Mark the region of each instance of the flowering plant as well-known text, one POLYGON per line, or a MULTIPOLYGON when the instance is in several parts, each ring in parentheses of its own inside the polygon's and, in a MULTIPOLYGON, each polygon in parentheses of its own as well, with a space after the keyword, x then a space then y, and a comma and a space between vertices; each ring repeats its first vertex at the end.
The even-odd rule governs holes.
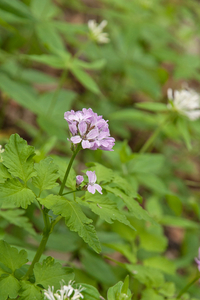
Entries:
MULTIPOLYGON (((18 287, 7 293, 10 298, 21 296, 25 300, 28 293, 32 293, 38 300, 42 299, 43 291, 46 298, 52 300, 76 299, 83 298, 84 288, 73 288, 72 280, 74 276, 73 271, 69 268, 63 268, 50 257, 43 260, 42 264, 39 262, 51 234, 55 226, 61 219, 65 218, 65 223, 70 230, 75 232, 98 254, 101 250, 101 245, 92 220, 84 213, 83 206, 110 224, 115 220, 133 229, 133 227, 124 212, 128 212, 150 222, 155 222, 136 201, 137 195, 134 191, 130 197, 131 186, 126 183, 126 189, 118 183, 120 177, 111 170, 97 163, 91 164, 86 171, 88 182, 83 186, 84 177, 76 174, 72 167, 73 162, 77 154, 85 149, 90 150, 100 150, 113 151, 115 140, 110 134, 108 122, 88 108, 81 111, 69 111, 64 114, 65 119, 68 123, 71 135, 70 141, 72 145, 72 156, 64 171, 65 165, 55 158, 48 157, 38 161, 34 148, 16 134, 11 135, 8 143, 5 147, 5 151, 1 151, 2 159, 0 166, 1 181, 0 186, 0 205, 9 211, 10 207, 26 209, 30 205, 37 205, 43 217, 44 225, 41 240, 35 255, 31 262, 27 265, 27 253, 24 249, 19 252, 4 241, 0 241, 0 259, 5 275, 0 283, 6 284, 4 279, 14 280, 18 287), (12 277, 6 268, 11 269, 14 274, 18 270, 25 270, 20 277, 12 277), (59 290, 60 280, 69 281, 68 285, 62 284, 59 290), (5 253, 9 253, 9 260, 4 260, 5 253), (113 200, 124 201, 118 206, 113 200), (94 194, 97 190, 99 195, 94 194), (118 188, 114 188, 117 183, 118 188)), ((36 233, 30 225, 25 228, 34 235, 36 233)), ((97 290, 92 292, 98 294, 97 290)), ((88 286, 87 290, 92 288, 88 286)))

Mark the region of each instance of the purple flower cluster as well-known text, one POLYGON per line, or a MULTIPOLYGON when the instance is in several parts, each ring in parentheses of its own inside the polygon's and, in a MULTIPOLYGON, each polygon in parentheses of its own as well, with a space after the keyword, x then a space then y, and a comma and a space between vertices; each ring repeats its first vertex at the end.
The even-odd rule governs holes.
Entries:
POLYGON ((108 123, 100 116, 98 116, 90 107, 89 109, 83 108, 82 111, 78 111, 76 112, 72 110, 64 113, 64 119, 68 122, 70 131, 73 136, 69 139, 73 144, 77 144, 81 143, 83 149, 88 149, 95 150, 100 149, 109 151, 113 151, 112 148, 114 146, 115 140, 113 137, 110 137, 110 132, 108 127, 108 123))
MULTIPOLYGON (((98 184, 96 184, 97 178, 95 172, 96 171, 87 171, 86 174, 88 177, 88 181, 89 181, 87 185, 85 187, 87 188, 88 192, 92 193, 93 195, 96 191, 97 190, 101 195, 102 193, 102 189, 100 185, 98 184)), ((79 175, 77 176, 76 177, 76 183, 78 187, 84 180, 83 176, 79 175)))
POLYGON ((195 262, 197 263, 197 266, 200 273, 200 248, 199 246, 198 254, 198 258, 195 258, 195 262))

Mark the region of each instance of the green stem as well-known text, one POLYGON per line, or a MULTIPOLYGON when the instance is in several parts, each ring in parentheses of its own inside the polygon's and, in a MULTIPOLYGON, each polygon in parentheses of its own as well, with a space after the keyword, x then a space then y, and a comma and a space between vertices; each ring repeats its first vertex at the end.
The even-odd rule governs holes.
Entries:
POLYGON ((179 299, 190 287, 191 286, 199 279, 200 279, 200 274, 197 275, 199 276, 197 276, 189 283, 181 290, 176 298, 177 299, 179 299))
POLYGON ((65 184, 67 180, 71 167, 75 158, 77 154, 81 149, 81 143, 79 143, 71 158, 66 171, 63 181, 61 185, 60 192, 59 190, 59 195, 63 196, 61 195, 63 195, 63 191, 65 186, 65 184))
POLYGON ((35 263, 39 261, 41 256, 43 253, 51 231, 51 225, 49 221, 48 210, 46 213, 45 208, 43 211, 42 209, 43 215, 43 217, 45 225, 43 232, 43 237, 38 248, 34 258, 24 278, 24 280, 28 279, 30 275, 32 275, 35 263))
MULTIPOLYGON (((58 216, 54 221, 50 223, 48 213, 49 209, 48 211, 45 207, 42 211, 43 215, 44 222, 45 226, 43 232, 43 237, 38 248, 34 258, 24 278, 24 280, 26 280, 32 275, 35 263, 37 263, 40 259, 40 258, 44 251, 48 240, 49 236, 53 230, 54 226, 62 219, 62 216, 58 216)), ((77 147, 72 156, 69 163, 59 192, 59 195, 63 196, 63 191, 72 165, 75 158, 77 154, 81 149, 81 142, 77 147)))
POLYGON ((167 117, 154 132, 145 143, 141 149, 140 149, 139 153, 142 154, 146 152, 149 148, 150 146, 156 138, 157 136, 165 125, 168 123, 169 119, 167 117))
POLYGON ((50 114, 54 107, 56 103, 58 95, 59 95, 60 90, 62 87, 66 78, 67 73, 67 69, 64 69, 61 76, 57 87, 54 93, 52 98, 51 103, 48 110, 47 111, 47 115, 50 114))
POLYGON ((49 235, 44 235, 41 241, 34 258, 24 278, 24 280, 28 279, 31 274, 32 276, 33 269, 36 262, 38 262, 45 249, 45 247, 49 237, 49 235))
POLYGON ((80 191, 82 190, 76 190, 78 189, 75 190, 62 194, 63 196, 68 194, 80 191))

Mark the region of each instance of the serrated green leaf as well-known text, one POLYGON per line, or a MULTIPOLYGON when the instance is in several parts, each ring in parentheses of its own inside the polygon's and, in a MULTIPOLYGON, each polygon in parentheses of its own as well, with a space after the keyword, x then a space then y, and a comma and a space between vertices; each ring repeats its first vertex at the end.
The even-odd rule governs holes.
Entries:
POLYGON ((39 287, 35 286, 35 284, 31 284, 30 282, 22 281, 21 284, 21 290, 19 300, 42 300, 44 298, 41 292, 40 291, 39 287))
POLYGON ((113 220, 116 220, 130 227, 134 230, 136 230, 134 228, 127 219, 125 215, 123 214, 124 213, 119 211, 114 201, 111 201, 109 198, 101 196, 92 196, 92 197, 88 199, 85 201, 81 201, 79 202, 80 204, 88 206, 94 213, 100 216, 100 218, 104 220, 109 223, 113 223, 113 220))
POLYGON ((99 88, 94 80, 84 71, 79 68, 76 67, 72 65, 70 69, 73 74, 80 82, 84 87, 88 89, 92 92, 96 94, 100 94, 100 92, 99 88))
POLYGON ((72 269, 70 268, 64 268, 59 262, 55 263, 54 258, 50 257, 47 257, 43 262, 42 264, 38 263, 35 264, 33 272, 34 272, 36 282, 34 283, 37 285, 41 285, 46 289, 50 286, 54 286, 55 291, 56 290, 60 288, 60 283, 63 279, 66 283, 74 278, 74 274, 72 269))
POLYGON ((12 177, 5 166, 1 163, 0 164, 0 183, 4 183, 7 178, 12 178, 12 177))
POLYGON ((156 224, 153 218, 141 207, 137 201, 136 201, 131 197, 129 197, 124 193, 117 188, 113 188, 107 185, 103 187, 110 192, 122 199, 130 211, 132 215, 138 219, 142 219, 146 221, 148 221, 154 224, 156 224))
POLYGON ((89 168, 89 170, 95 171, 95 173, 97 177, 97 181, 98 183, 103 182, 109 182, 113 180, 115 176, 114 172, 110 169, 98 163, 86 163, 86 167, 87 165, 89 168))
POLYGON ((24 181, 25 182, 26 182, 32 177, 36 175, 36 173, 33 168, 33 163, 34 165, 32 158, 35 154, 34 151, 34 147, 27 145, 27 142, 21 138, 18 134, 14 134, 12 136, 11 134, 8 144, 5 146, 5 150, 2 154, 3 159, 3 163, 8 169, 10 173, 14 176, 18 177, 24 181))
POLYGON ((14 178, 12 179, 8 179, 4 184, 0 184, 0 201, 1 206, 3 204, 7 205, 12 204, 16 206, 17 207, 21 207, 26 209, 30 204, 34 201, 35 197, 34 193, 29 189, 25 187, 24 186, 20 181, 14 178))
POLYGON ((115 176, 112 181, 112 186, 114 185, 120 189, 127 195, 133 197, 135 197, 136 199, 137 195, 138 195, 136 190, 134 190, 133 186, 130 185, 128 181, 120 176, 115 176))
POLYGON ((27 253, 25 250, 21 250, 20 252, 15 248, 10 246, 9 244, 2 240, 0 240, 0 262, 4 264, 6 267, 10 268, 13 272, 17 269, 18 269, 28 261, 27 258, 27 253))
POLYGON ((21 227, 28 232, 33 235, 36 235, 35 229, 34 231, 32 224, 29 221, 27 217, 26 217, 22 215, 26 212, 24 210, 18 209, 13 209, 11 210, 0 210, 0 216, 7 220, 8 221, 12 224, 13 224, 17 226, 21 227))
POLYGON ((20 288, 20 286, 19 282, 14 276, 10 275, 9 276, 2 278, 0 278, 0 300, 7 300, 8 297, 12 298, 16 298, 18 296, 18 292, 20 288))
POLYGON ((58 171, 58 167, 54 164, 53 159, 52 159, 49 157, 42 160, 37 164, 34 165, 35 170, 37 171, 37 176, 32 179, 33 184, 40 190, 40 194, 43 190, 53 189, 52 188, 58 185, 58 183, 56 183, 57 178, 58 180, 59 174, 56 172, 58 171))
POLYGON ((95 231, 94 226, 91 225, 92 220, 87 218, 83 212, 78 204, 72 201, 70 201, 65 198, 60 196, 50 195, 43 199, 38 199, 42 205, 52 210, 54 214, 59 215, 65 217, 65 221, 70 230, 78 233, 80 237, 82 237, 85 242, 97 252, 99 253, 101 250, 100 243, 95 231))

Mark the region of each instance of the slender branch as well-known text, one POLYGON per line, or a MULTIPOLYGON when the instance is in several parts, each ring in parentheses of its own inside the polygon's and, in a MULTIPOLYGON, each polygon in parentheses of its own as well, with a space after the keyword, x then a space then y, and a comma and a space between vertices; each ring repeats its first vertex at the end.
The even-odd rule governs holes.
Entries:
POLYGON ((154 132, 145 143, 141 149, 140 149, 139 153, 141 154, 145 153, 156 138, 157 136, 165 125, 168 123, 169 119, 170 118, 166 118, 154 132))
POLYGON ((176 298, 177 299, 179 299, 190 287, 191 286, 199 279, 200 279, 200 274, 197 275, 199 276, 197 276, 190 282, 181 290, 176 298))
POLYGON ((60 192, 59 190, 59 195, 63 196, 61 195, 63 195, 63 191, 65 186, 65 184, 67 180, 71 167, 75 158, 77 154, 81 149, 81 143, 79 143, 71 158, 66 171, 63 181, 61 185, 60 192))
POLYGON ((47 111, 47 116, 52 111, 56 103, 58 95, 59 95, 60 90, 62 87, 65 81, 67 73, 67 69, 64 69, 61 76, 57 87, 54 93, 49 107, 47 111))
POLYGON ((43 232, 43 237, 38 248, 34 258, 24 278, 24 280, 28 279, 31 274, 32 276, 34 266, 36 262, 38 262, 45 249, 46 244, 48 240, 51 230, 51 226, 49 220, 48 211, 46 214, 45 208, 43 211, 42 209, 43 217, 45 225, 43 232))

